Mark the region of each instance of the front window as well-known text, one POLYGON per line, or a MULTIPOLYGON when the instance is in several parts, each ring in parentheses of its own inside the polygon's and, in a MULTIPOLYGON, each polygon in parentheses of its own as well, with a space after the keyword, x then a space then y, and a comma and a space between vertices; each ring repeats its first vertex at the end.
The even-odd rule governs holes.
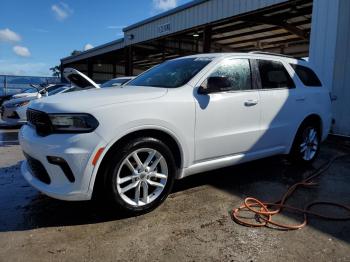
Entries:
POLYGON ((229 86, 227 87, 226 91, 235 91, 248 90, 252 89, 252 84, 251 75, 250 64, 248 59, 232 59, 224 61, 213 73, 211 73, 210 77, 226 77, 228 81, 229 86))
POLYGON ((192 58, 185 58, 167 61, 147 71, 128 83, 127 85, 142 86, 162 87, 167 88, 174 88, 179 87, 185 84, 189 81, 201 70, 212 61, 213 57, 196 57, 192 58))

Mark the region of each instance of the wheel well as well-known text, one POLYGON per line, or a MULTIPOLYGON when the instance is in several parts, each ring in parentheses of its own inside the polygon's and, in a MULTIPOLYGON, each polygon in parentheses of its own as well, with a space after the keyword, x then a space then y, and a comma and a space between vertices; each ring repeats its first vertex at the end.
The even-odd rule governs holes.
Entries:
POLYGON ((100 188, 104 183, 103 179, 106 165, 111 156, 111 154, 114 150, 123 146, 129 141, 141 137, 152 137, 160 140, 166 144, 169 148, 173 154, 177 168, 180 169, 182 162, 182 158, 179 144, 176 141, 172 136, 167 133, 163 131, 151 129, 147 129, 145 130, 141 130, 130 133, 124 136, 115 142, 108 150, 108 151, 103 158, 98 170, 95 181, 94 186, 94 194, 96 188, 100 188))
POLYGON ((314 123, 317 127, 320 134, 320 137, 322 137, 322 120, 320 116, 316 114, 312 114, 310 115, 304 119, 304 120, 300 126, 301 126, 305 123, 309 122, 314 123))

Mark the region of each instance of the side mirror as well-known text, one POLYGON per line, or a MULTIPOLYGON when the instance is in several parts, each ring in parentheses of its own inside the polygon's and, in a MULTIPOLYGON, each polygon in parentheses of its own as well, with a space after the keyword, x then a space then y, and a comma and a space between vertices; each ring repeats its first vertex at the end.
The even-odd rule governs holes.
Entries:
POLYGON ((199 94, 207 94, 219 92, 228 91, 230 90, 231 84, 228 78, 223 76, 214 76, 210 77, 206 80, 203 83, 199 88, 198 91, 199 94))

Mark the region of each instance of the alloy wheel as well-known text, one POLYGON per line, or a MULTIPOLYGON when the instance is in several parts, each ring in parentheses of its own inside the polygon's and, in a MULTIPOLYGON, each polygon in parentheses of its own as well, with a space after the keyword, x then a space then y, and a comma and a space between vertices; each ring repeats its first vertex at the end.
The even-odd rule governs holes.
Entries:
POLYGON ((168 166, 166 160, 160 152, 151 148, 140 148, 130 153, 122 162, 117 172, 116 181, 117 189, 120 196, 126 203, 136 207, 143 206, 149 204, 158 198, 161 194, 166 185, 168 178, 168 166))
POLYGON ((312 160, 315 156, 317 152, 319 144, 319 140, 317 132, 318 131, 314 128, 307 128, 304 133, 303 135, 302 142, 300 145, 300 152, 304 160, 308 161, 312 160))

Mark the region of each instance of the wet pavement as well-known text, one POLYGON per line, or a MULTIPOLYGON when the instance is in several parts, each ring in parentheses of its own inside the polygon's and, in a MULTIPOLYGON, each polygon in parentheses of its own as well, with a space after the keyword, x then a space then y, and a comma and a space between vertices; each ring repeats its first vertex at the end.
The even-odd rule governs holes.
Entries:
MULTIPOLYGON (((19 168, 23 156, 17 140, 17 129, 8 128, 0 130, 0 261, 131 261, 136 260, 177 261, 181 260, 190 261, 196 260, 213 261, 279 261, 283 258, 287 261, 350 261, 350 221, 327 221, 316 218, 310 218, 307 228, 295 231, 284 231, 268 228, 248 228, 236 224, 230 219, 229 211, 233 208, 239 206, 245 197, 253 196, 266 201, 274 201, 280 198, 288 187, 304 178, 335 155, 350 154, 350 146, 342 141, 328 141, 323 145, 319 158, 311 168, 302 169, 290 164, 283 157, 275 157, 193 176, 176 182, 173 192, 161 207, 148 214, 136 217, 129 217, 100 202, 66 202, 52 199, 31 188, 21 176, 19 168)), ((308 202, 321 200, 334 201, 350 205, 350 156, 338 160, 321 176, 316 187, 299 189, 288 203, 303 208, 308 202)), ((285 212, 277 219, 282 222, 297 223, 303 219, 295 214, 285 212)), ((319 210, 327 214, 342 214, 342 211, 329 207, 319 210)))

